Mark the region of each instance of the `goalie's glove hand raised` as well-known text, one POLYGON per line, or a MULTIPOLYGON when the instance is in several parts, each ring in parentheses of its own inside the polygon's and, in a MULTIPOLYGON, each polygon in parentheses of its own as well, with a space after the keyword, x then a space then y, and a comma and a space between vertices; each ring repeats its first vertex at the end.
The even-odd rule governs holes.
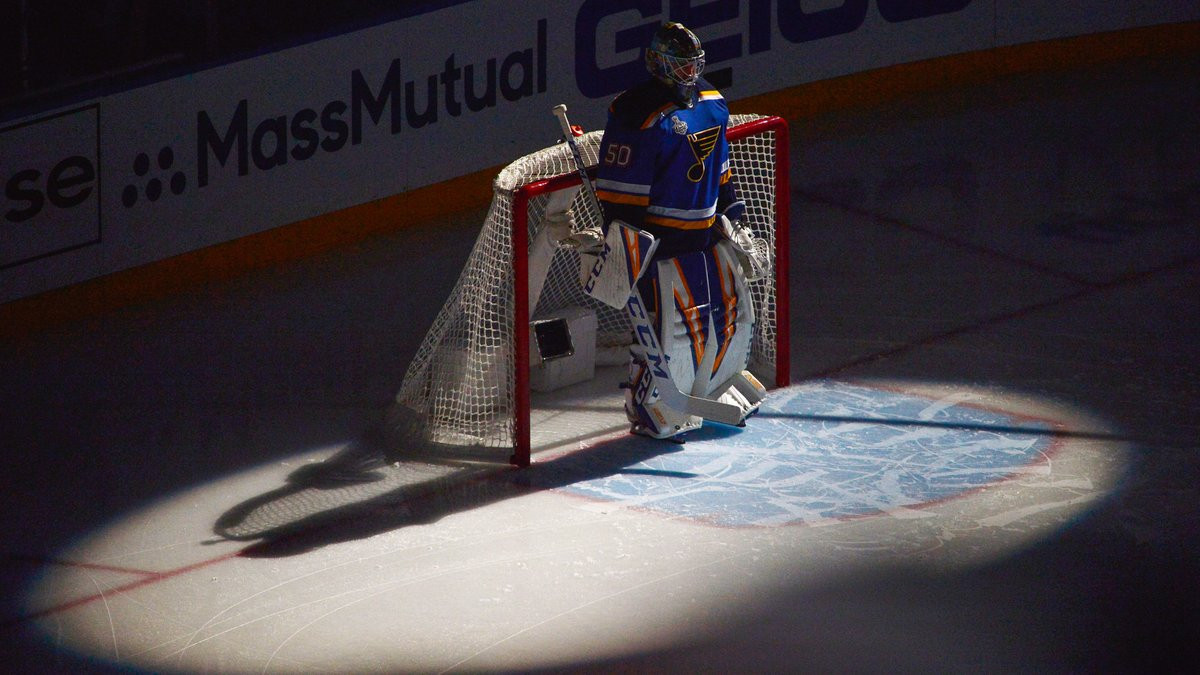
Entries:
POLYGON ((574 221, 569 212, 549 213, 545 222, 545 226, 550 237, 560 248, 567 248, 575 250, 581 253, 595 253, 603 248, 603 235, 599 228, 590 228, 574 231, 574 221))

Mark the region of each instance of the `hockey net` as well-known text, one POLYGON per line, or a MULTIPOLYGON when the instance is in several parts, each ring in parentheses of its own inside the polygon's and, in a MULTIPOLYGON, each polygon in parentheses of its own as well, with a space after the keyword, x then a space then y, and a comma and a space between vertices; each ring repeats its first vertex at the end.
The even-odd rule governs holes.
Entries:
MULTIPOLYGON (((601 217, 579 180, 568 145, 561 142, 511 162, 494 180, 492 203, 464 270, 408 368, 390 415, 390 424, 404 439, 436 445, 510 450, 512 464, 530 463, 529 321, 566 308, 581 307, 596 313, 596 356, 600 365, 625 363, 631 338, 629 317, 587 296, 580 287, 578 253, 556 247, 541 260, 530 261, 550 201, 570 196, 575 229, 599 226, 601 217)), ((747 209, 746 221, 773 252, 772 274, 750 285, 757 318, 749 367, 767 386, 784 386, 788 379, 787 316, 787 125, 781 118, 752 115, 731 115, 728 133, 732 171, 747 209)), ((602 133, 594 130, 576 139, 585 163, 594 170, 602 133)))

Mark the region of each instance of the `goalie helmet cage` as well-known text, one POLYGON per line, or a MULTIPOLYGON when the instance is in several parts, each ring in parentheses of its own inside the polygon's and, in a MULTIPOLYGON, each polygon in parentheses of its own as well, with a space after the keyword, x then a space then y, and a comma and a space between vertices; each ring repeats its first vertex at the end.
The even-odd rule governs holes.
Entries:
MULTIPOLYGON (((575 231, 600 225, 601 217, 592 198, 584 191, 567 143, 559 143, 514 161, 497 174, 488 215, 461 275, 409 366, 388 418, 393 432, 406 444, 417 440, 437 446, 511 450, 510 463, 527 467, 531 456, 529 326, 532 319, 571 307, 583 307, 596 312, 596 352, 614 354, 623 362, 631 339, 631 322, 625 311, 613 309, 584 294, 579 283, 579 254, 539 240, 548 203, 569 200, 575 231)), ((756 319, 749 369, 767 384, 779 387, 789 384, 788 283, 788 130, 785 120, 776 116, 731 115, 728 133, 731 167, 747 209, 746 222, 772 252, 772 274, 750 284, 756 319)), ((575 139, 590 173, 594 173, 601 133, 595 130, 575 139)))

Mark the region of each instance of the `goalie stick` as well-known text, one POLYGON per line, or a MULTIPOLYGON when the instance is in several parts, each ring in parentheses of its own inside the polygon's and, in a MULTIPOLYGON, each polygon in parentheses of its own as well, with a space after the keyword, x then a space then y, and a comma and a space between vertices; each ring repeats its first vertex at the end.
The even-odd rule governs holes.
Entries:
MULTIPOLYGON (((651 374, 654 388, 663 402, 671 408, 685 414, 698 416, 708 420, 738 426, 743 425, 746 413, 739 406, 714 400, 692 396, 680 391, 666 367, 666 357, 651 326, 641 297, 635 285, 628 300, 627 309, 633 323, 634 333, 645 353, 648 369, 651 374)), ((566 114, 567 108, 563 103, 553 107, 553 113, 559 121, 564 141, 569 146, 577 172, 598 213, 603 211, 566 114)))
POLYGON ((599 213, 603 213, 595 188, 586 170, 586 166, 578 146, 575 140, 575 133, 566 116, 567 108, 565 104, 558 104, 551 110, 559 122, 564 141, 570 149, 577 172, 585 189, 599 213))

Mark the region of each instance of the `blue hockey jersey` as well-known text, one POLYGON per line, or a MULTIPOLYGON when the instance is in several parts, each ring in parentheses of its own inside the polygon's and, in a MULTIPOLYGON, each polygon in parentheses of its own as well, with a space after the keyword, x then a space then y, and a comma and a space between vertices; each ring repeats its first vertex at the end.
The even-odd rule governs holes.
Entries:
POLYGON ((737 198, 729 167, 729 152, 725 134, 730 112, 722 95, 704 79, 700 79, 693 95, 694 104, 689 108, 673 100, 673 91, 652 79, 619 95, 612 103, 599 152, 596 191, 604 209, 606 222, 617 218, 650 233, 660 240, 656 259, 708 248, 715 240, 716 213, 737 198))

